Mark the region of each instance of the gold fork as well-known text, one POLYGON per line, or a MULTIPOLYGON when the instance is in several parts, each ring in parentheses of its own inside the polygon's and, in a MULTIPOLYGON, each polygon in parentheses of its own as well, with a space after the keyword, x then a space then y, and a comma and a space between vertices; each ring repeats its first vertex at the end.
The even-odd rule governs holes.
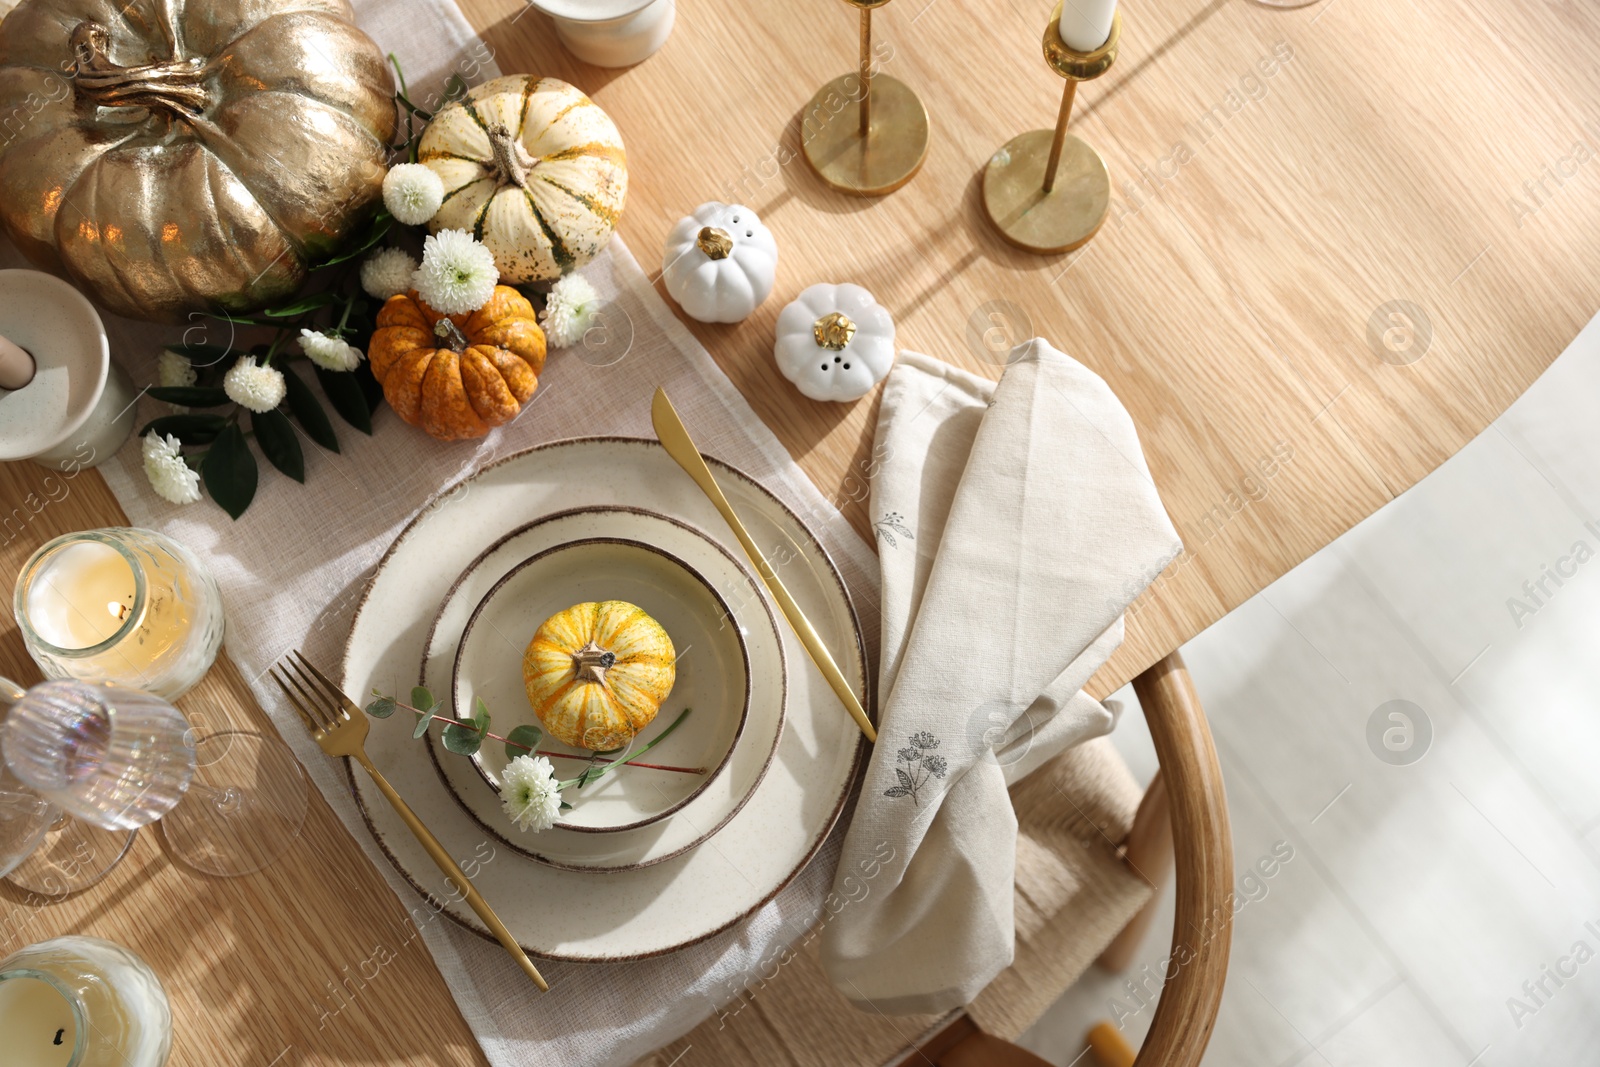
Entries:
POLYGON ((441 870, 462 890, 466 901, 540 990, 548 990, 548 985, 507 928, 442 845, 371 762, 363 749, 369 726, 366 714, 297 650, 289 657, 282 659, 269 673, 305 722, 322 750, 330 756, 354 758, 366 771, 441 870))

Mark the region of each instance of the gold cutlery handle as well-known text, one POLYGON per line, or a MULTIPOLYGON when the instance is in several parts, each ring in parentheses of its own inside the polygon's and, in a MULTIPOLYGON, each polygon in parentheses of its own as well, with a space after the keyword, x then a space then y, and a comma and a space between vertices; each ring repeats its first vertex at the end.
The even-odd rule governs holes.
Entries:
POLYGON ((667 452, 701 489, 731 528, 813 661, 868 740, 875 743, 878 736, 863 706, 818 634, 765 558, 726 498, 663 390, 657 388, 652 405, 652 419, 658 438, 667 452))
POLYGON ((440 869, 460 887, 469 906, 489 927, 501 944, 523 970, 543 992, 549 986, 511 933, 443 846, 387 781, 363 752, 355 756, 440 869))

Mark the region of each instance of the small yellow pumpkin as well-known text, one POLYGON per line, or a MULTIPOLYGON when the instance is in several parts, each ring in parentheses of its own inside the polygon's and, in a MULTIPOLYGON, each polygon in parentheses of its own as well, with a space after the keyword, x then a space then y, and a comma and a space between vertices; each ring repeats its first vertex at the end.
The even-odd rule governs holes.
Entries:
POLYGON ((570 746, 602 752, 623 746, 654 719, 675 683, 675 649, 665 629, 641 608, 621 600, 577 604, 547 619, 536 631, 521 661, 525 688, 534 712, 552 736, 570 746))

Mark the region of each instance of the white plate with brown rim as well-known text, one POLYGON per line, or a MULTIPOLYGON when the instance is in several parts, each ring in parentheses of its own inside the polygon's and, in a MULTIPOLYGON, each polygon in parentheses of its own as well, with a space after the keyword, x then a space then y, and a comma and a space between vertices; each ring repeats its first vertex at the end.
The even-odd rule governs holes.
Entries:
MULTIPOLYGON (((529 954, 579 962, 614 962, 655 956, 694 944, 731 927, 778 894, 812 858, 837 820, 864 751, 866 741, 787 626, 781 630, 788 669, 787 713, 775 758, 743 808, 710 841, 661 863, 615 872, 562 870, 493 845, 481 826, 453 800, 421 743, 412 739, 410 715, 372 721, 366 752, 454 855, 474 858, 474 882, 529 954)), ((502 459, 444 494, 408 524, 382 559, 353 621, 341 680, 347 693, 405 692, 417 681, 432 618, 456 577, 481 551, 511 531, 546 514, 583 506, 634 506, 666 514, 708 533, 734 554, 741 550, 718 514, 654 440, 632 438, 581 438, 545 445, 502 459)), ((746 475, 710 459, 724 492, 864 701, 871 708, 860 623, 838 572, 815 537, 790 510, 746 475)), ((367 777, 347 764, 348 781, 374 839, 402 876, 455 921, 489 939, 485 926, 445 883, 432 861, 367 777)))
MULTIPOLYGON (((616 833, 583 833, 571 828, 524 834, 510 824, 494 791, 469 760, 444 750, 437 730, 427 739, 436 769, 459 805, 500 842, 543 863, 581 870, 624 870, 665 861, 703 842, 739 812, 764 775, 778 746, 785 714, 786 667, 780 625, 748 571, 704 532, 671 518, 635 508, 580 508, 550 515, 513 530, 468 565, 447 595, 430 630, 421 677, 431 690, 450 683, 457 708, 471 708, 474 697, 483 695, 500 734, 503 715, 494 711, 517 698, 526 709, 517 658, 495 671, 492 648, 476 658, 484 666, 461 669, 461 650, 475 604, 526 559, 545 558, 551 547, 612 534, 653 546, 691 566, 713 590, 722 615, 701 629, 721 630, 726 620, 728 633, 694 635, 671 614, 656 616, 674 637, 691 637, 680 649, 681 678, 687 674, 691 699, 702 703, 694 672, 701 668, 695 646, 736 636, 749 661, 750 710, 722 771, 686 797, 670 819, 616 833)), ((703 783, 677 774, 630 769, 609 774, 599 782, 631 791, 694 787, 703 783)), ((677 765, 707 748, 698 742, 677 749, 670 747, 694 720, 695 712, 662 744, 651 750, 649 762, 677 765)), ((576 807, 565 815, 580 815, 593 798, 634 809, 641 802, 630 793, 588 796, 594 785, 567 794, 576 807)), ((651 726, 668 724, 683 695, 676 684, 667 709, 651 726)), ((521 622, 496 618, 495 629, 526 628, 531 615, 521 622)), ((631 583, 625 590, 660 607, 659 599, 631 583)), ((595 593, 624 591, 613 585, 579 586, 595 593)), ((504 748, 491 768, 504 765, 504 748)), ((566 748, 548 740, 540 747, 566 748)))

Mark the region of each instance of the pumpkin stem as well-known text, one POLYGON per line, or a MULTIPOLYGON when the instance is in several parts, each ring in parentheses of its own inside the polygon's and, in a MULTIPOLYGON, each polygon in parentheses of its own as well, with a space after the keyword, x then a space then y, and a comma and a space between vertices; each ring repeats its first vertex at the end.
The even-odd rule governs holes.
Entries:
POLYGON ((456 325, 452 320, 446 317, 442 317, 434 324, 434 333, 436 337, 451 349, 459 354, 465 351, 469 346, 469 340, 456 325))
POLYGON ((487 128, 493 159, 493 166, 501 184, 512 184, 526 189, 529 173, 536 161, 502 123, 487 128))
POLYGON ((582 647, 571 654, 579 680, 606 685, 605 671, 615 665, 616 656, 611 652, 603 649, 591 639, 582 647))
POLYGON ((203 61, 197 58, 127 67, 118 66, 109 59, 110 32, 103 24, 85 20, 75 26, 69 38, 74 57, 74 89, 79 102, 106 107, 141 107, 150 111, 185 117, 202 114, 208 102, 208 95, 203 83, 205 72, 203 61))
POLYGON ((713 260, 719 260, 727 258, 731 253, 733 247, 730 235, 722 229, 708 226, 701 229, 697 234, 696 244, 707 257, 713 260))
POLYGON ((856 324, 841 312, 835 311, 816 320, 813 326, 813 334, 815 342, 818 346, 834 351, 841 351, 849 345, 857 330, 856 324))

